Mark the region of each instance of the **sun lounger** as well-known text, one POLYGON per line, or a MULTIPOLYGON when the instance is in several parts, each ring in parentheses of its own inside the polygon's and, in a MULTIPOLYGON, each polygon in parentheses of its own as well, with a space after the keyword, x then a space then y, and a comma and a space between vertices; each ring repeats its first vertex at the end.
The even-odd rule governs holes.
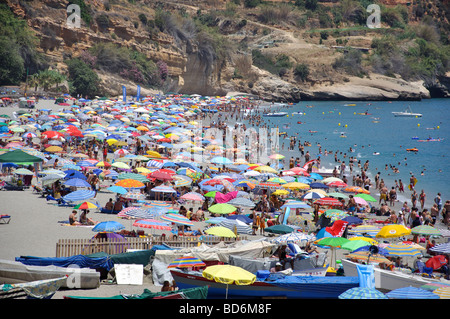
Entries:
POLYGON ((10 215, 0 215, 0 224, 9 224, 11 217, 10 215))

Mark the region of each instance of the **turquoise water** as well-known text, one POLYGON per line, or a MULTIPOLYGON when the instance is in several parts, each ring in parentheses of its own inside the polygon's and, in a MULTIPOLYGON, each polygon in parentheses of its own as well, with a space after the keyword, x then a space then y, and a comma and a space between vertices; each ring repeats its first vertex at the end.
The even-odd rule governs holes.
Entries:
MULTIPOLYGON (((422 101, 378 102, 347 102, 339 101, 301 102, 287 108, 278 109, 288 113, 289 117, 264 117, 265 122, 271 125, 278 125, 281 132, 287 132, 289 136, 298 135, 298 140, 311 142, 311 147, 305 147, 305 152, 309 151, 312 158, 318 157, 319 153, 318 142, 322 148, 322 154, 325 150, 334 151, 332 155, 321 155, 322 160, 321 166, 328 169, 332 169, 339 164, 335 163, 334 152, 339 151, 338 159, 345 160, 348 169, 348 156, 353 156, 360 160, 362 165, 368 160, 371 181, 378 171, 388 187, 394 186, 394 180, 401 179, 405 186, 405 193, 399 196, 400 201, 405 199, 409 200, 411 192, 407 189, 411 172, 417 179, 416 190, 419 194, 423 188, 427 196, 427 204, 431 202, 438 192, 441 192, 443 201, 450 199, 450 186, 448 182, 450 167, 448 155, 450 139, 450 127, 449 118, 450 104, 448 99, 430 99, 422 101), (404 111, 409 105, 414 113, 423 113, 423 118, 406 118, 394 117, 391 112, 404 111), (445 139, 440 142, 418 142, 413 137, 421 139, 434 138, 445 139), (407 148, 419 148, 418 153, 406 152, 407 148), (399 173, 394 173, 388 166, 392 165, 398 168, 399 173), (302 111, 303 115, 291 114, 302 111), (355 152, 349 152, 350 146, 355 152), (347 153, 347 160, 342 156, 347 153), (387 163, 389 170, 384 170, 387 163), (366 112, 370 115, 359 115, 366 112), (296 124, 300 121, 305 124, 296 124), (310 130, 318 133, 309 133, 310 130)), ((284 150, 280 149, 280 153, 287 157, 286 162, 287 166, 291 156, 300 156, 297 145, 292 153, 288 151, 289 139, 280 138, 280 145, 284 142, 284 150)), ((360 172, 355 164, 354 172, 360 172)))

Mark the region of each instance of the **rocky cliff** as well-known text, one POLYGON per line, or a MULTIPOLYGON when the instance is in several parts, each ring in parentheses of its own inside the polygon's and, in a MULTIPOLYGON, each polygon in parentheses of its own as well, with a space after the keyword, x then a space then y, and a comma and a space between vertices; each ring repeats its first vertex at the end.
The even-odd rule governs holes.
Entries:
MULTIPOLYGON (((152 61, 163 61, 167 64, 172 86, 163 89, 187 94, 220 95, 233 91, 252 93, 268 100, 293 102, 303 99, 379 100, 390 99, 413 100, 435 96, 449 97, 449 76, 440 76, 431 87, 422 81, 409 82, 396 75, 388 77, 368 71, 364 76, 349 76, 332 68, 333 61, 344 53, 336 47, 337 40, 344 37, 332 37, 328 40, 321 36, 294 28, 289 24, 262 23, 260 19, 256 19, 258 9, 235 10, 233 15, 210 14, 207 18, 214 17, 208 23, 233 45, 226 48, 221 59, 216 55, 210 58, 205 57, 199 43, 194 43, 185 29, 180 36, 149 27, 142 19, 142 15, 153 21, 157 6, 167 12, 176 12, 188 17, 211 11, 228 10, 227 1, 166 1, 159 3, 154 1, 100 0, 69 1, 65 0, 6 0, 9 6, 17 16, 24 18, 39 38, 39 48, 52 66, 63 72, 67 69, 64 60, 81 55, 83 51, 100 42, 109 42, 128 47, 145 54, 152 61), (238 67, 232 56, 247 55, 255 48, 270 56, 287 55, 292 64, 304 63, 309 65, 309 77, 300 81, 291 70, 280 74, 275 74, 252 65, 240 68, 239 72, 246 76, 236 76, 238 67), (67 23, 67 7, 71 2, 86 3, 91 20, 88 24, 83 20, 79 28, 70 27, 67 23), (100 20, 102 15, 107 17, 106 27, 100 20)), ((103 71, 100 75, 105 93, 112 95, 120 95, 121 85, 125 82, 120 76, 103 71)), ((345 39, 347 45, 370 50, 371 34, 348 34, 345 39)), ((134 83, 127 81, 132 90, 134 83)))

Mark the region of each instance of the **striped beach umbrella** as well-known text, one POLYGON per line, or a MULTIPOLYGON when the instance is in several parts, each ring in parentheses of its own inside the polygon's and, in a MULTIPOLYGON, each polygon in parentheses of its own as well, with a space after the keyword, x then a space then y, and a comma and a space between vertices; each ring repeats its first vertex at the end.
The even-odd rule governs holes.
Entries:
POLYGON ((62 197, 64 199, 63 200, 71 202, 82 201, 87 200, 94 197, 96 193, 95 191, 91 190, 79 190, 72 192, 62 197))
POLYGON ((123 218, 148 219, 154 217, 152 213, 151 214, 150 209, 141 207, 129 207, 122 209, 117 215, 118 217, 123 218))
POLYGON ((433 235, 437 236, 441 235, 441 232, 437 229, 434 227, 427 225, 420 225, 415 227, 414 226, 411 230, 412 235, 413 234, 426 235, 433 235))
POLYGON ((371 237, 375 237, 378 233, 380 230, 380 228, 373 225, 359 225, 348 230, 348 231, 350 234, 354 234, 361 235, 366 234, 371 237))
POLYGON ((439 295, 436 294, 427 290, 415 287, 410 286, 408 287, 404 287, 393 290, 387 293, 386 294, 387 297, 391 299, 440 299, 439 295))
POLYGON ((96 225, 95 226, 92 230, 92 231, 97 232, 116 232, 126 228, 121 223, 114 221, 104 221, 106 222, 101 222, 96 225))
POLYGON ((277 244, 298 243, 305 243, 316 238, 312 235, 308 235, 303 233, 293 232, 291 233, 290 233, 279 236, 273 240, 271 241, 277 244))
POLYGON ((448 243, 439 244, 431 248, 430 247, 430 251, 435 252, 442 254, 450 254, 450 242, 446 242, 448 243))
POLYGON ((241 234, 252 234, 252 230, 250 226, 243 222, 239 220, 235 219, 233 220, 229 219, 225 219, 217 224, 217 226, 225 227, 236 233, 241 234))
POLYGON ((344 292, 337 297, 340 299, 389 299, 386 295, 379 291, 373 288, 361 287, 356 287, 349 289, 344 292))
POLYGON ((162 215, 160 218, 165 221, 171 222, 179 225, 192 226, 193 226, 193 222, 191 221, 187 218, 180 214, 170 213, 169 213, 162 215))
POLYGON ((140 228, 148 228, 162 230, 166 230, 170 231, 172 228, 166 223, 153 219, 140 219, 142 220, 138 220, 133 223, 133 226, 140 228))
POLYGON ((75 206, 74 209, 92 209, 99 208, 99 206, 93 203, 89 202, 84 202, 82 203, 81 203, 75 206))
POLYGON ((446 287, 442 287, 438 288, 437 289, 432 292, 440 297, 440 299, 450 299, 450 286, 446 287))
POLYGON ((188 192, 180 197, 180 199, 195 201, 204 201, 205 199, 205 198, 202 194, 194 192, 188 192))
POLYGON ((175 192, 177 191, 170 187, 162 185, 155 187, 150 190, 153 192, 170 193, 177 193, 175 192))
POLYGON ((389 255, 396 256, 401 256, 399 257, 408 256, 413 257, 422 255, 422 253, 417 249, 409 245, 401 244, 392 244, 385 247, 385 248, 389 255))
POLYGON ((178 258, 177 258, 169 264, 167 268, 184 268, 203 267, 207 265, 203 261, 196 257, 188 256, 183 256, 178 258))

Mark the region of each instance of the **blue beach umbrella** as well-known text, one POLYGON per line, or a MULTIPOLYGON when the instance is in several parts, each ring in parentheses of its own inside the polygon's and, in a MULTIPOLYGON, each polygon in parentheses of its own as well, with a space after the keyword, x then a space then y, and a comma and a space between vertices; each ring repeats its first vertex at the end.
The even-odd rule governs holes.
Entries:
POLYGON ((69 201, 72 202, 86 200, 94 197, 96 193, 95 191, 91 190, 78 190, 73 192, 72 192, 62 197, 65 201, 69 201))
POLYGON ((72 187, 91 187, 91 186, 86 180, 78 178, 72 178, 67 180, 66 180, 64 184, 67 186, 72 187))
POLYGON ((386 296, 391 299, 440 299, 439 295, 436 294, 430 291, 410 286, 408 287, 404 287, 393 290, 387 293, 386 296))
POLYGON ((114 185, 109 187, 106 189, 115 193, 121 194, 122 195, 127 193, 128 192, 124 187, 120 186, 118 186, 114 185))
POLYGON ((379 291, 373 288, 361 287, 355 287, 347 290, 343 293, 338 296, 339 299, 389 299, 386 295, 379 291))
POLYGON ((96 225, 95 226, 92 230, 92 231, 97 232, 116 232, 126 228, 124 226, 118 222, 114 221, 104 221, 106 222, 101 222, 96 225))

